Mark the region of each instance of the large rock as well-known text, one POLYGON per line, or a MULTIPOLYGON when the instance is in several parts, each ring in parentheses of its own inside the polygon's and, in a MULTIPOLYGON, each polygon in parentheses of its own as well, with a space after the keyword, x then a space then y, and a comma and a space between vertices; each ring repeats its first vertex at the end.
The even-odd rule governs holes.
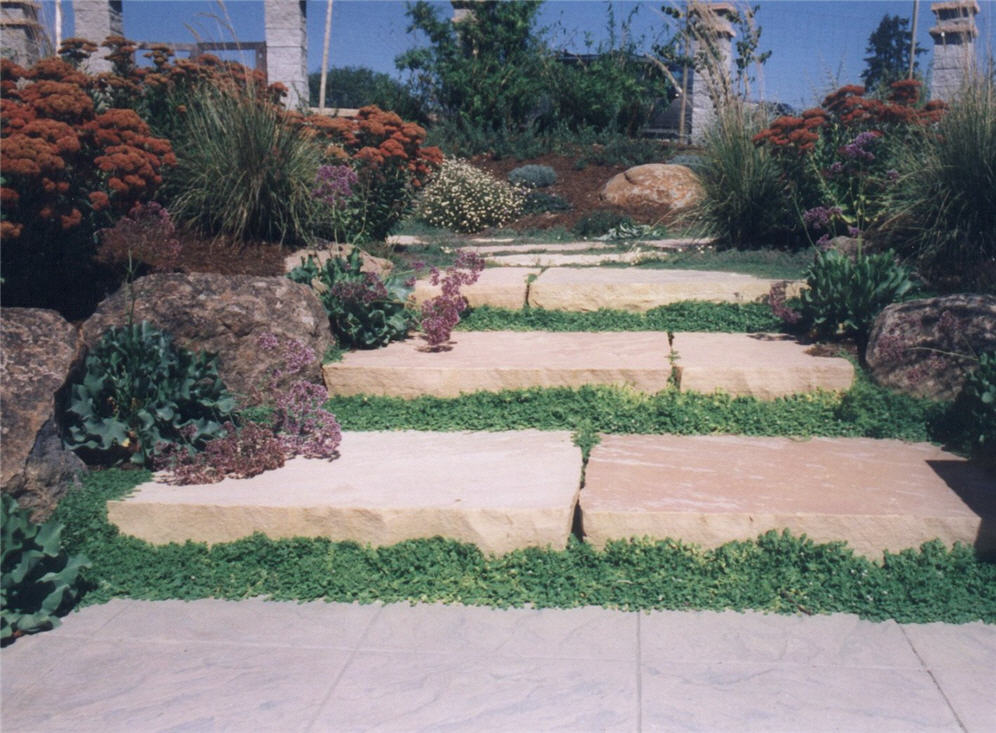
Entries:
MULTIPOLYGON (((307 287, 283 277, 234 276, 205 273, 185 274, 153 274, 139 279, 133 284, 135 321, 147 320, 157 327, 172 334, 178 344, 190 350, 204 350, 217 354, 220 375, 230 390, 242 394, 266 383, 273 369, 279 366, 285 353, 264 351, 259 344, 259 337, 266 333, 295 340, 314 350, 317 358, 302 377, 321 384, 320 360, 333 341, 326 313, 317 296, 307 287)), ((101 303, 92 317, 83 324, 82 333, 87 346, 93 345, 107 329, 127 323, 131 304, 129 290, 126 286, 101 303)))
POLYGON ((690 168, 681 165, 663 164, 646 164, 633 167, 615 176, 606 183, 600 193, 601 198, 608 203, 625 208, 660 207, 671 213, 681 212, 700 202, 705 194, 697 176, 690 168))
MULTIPOLYGON (((310 256, 314 258, 319 267, 323 267, 326 262, 332 258, 348 259, 354 249, 358 249, 354 245, 326 242, 314 248, 303 249, 295 252, 285 258, 285 271, 289 272, 298 266, 310 256)), ((384 279, 388 277, 393 269, 393 263, 387 259, 374 256, 360 248, 361 271, 370 272, 384 279)))
POLYGON ((877 383, 917 396, 945 400, 954 398, 960 390, 966 376, 974 367, 976 354, 996 350, 996 296, 961 294, 935 298, 916 300, 889 306, 875 319, 865 356, 873 378, 877 383))
POLYGON ((55 419, 55 396, 65 383, 79 352, 77 330, 54 311, 23 308, 5 308, 0 316, 0 366, 3 376, 0 392, 3 408, 0 417, 0 465, 2 490, 16 496, 22 505, 36 510, 36 516, 48 514, 72 482, 75 474, 84 465, 75 455, 63 448, 55 419))

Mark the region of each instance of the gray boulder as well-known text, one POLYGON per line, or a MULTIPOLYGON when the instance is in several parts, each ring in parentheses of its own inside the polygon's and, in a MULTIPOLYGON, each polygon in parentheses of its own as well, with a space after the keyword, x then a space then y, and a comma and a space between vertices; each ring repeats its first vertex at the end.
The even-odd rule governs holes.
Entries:
POLYGON ((996 296, 986 295, 960 294, 890 305, 879 314, 872 328, 866 352, 866 360, 874 380, 878 383, 913 395, 941 400, 952 400, 961 389, 966 376, 974 367, 976 356, 984 352, 996 350, 996 296))
MULTIPOLYGON (((305 374, 296 376, 321 384, 321 358, 333 342, 327 315, 317 296, 307 287, 283 277, 232 276, 207 273, 148 274, 104 300, 82 327, 82 338, 91 347, 107 329, 127 324, 134 297, 134 321, 148 320, 156 327, 171 334, 177 344, 192 351, 204 350, 218 355, 219 373, 229 390, 243 395, 267 384, 270 375, 287 354, 284 350, 271 351, 261 348, 260 336, 271 333, 281 339, 292 339, 313 350, 316 356, 305 374)), ((287 386, 293 377, 289 376, 278 385, 287 386)))
POLYGON ((41 519, 49 514, 83 467, 82 461, 71 452, 63 448, 56 416, 56 400, 80 354, 77 329, 66 321, 56 311, 27 308, 6 308, 0 311, 0 368, 3 374, 0 396, 3 411, 0 420, 0 483, 4 492, 12 494, 24 507, 34 509, 34 518, 41 519))

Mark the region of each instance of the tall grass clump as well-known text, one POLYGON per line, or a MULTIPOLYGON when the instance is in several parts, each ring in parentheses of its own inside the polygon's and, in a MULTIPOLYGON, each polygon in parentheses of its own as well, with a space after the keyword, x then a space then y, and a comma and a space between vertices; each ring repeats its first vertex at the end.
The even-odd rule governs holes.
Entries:
POLYGON ((319 146, 310 140, 307 131, 287 123, 281 110, 247 90, 243 92, 206 91, 188 106, 186 125, 178 143, 178 165, 170 177, 171 199, 170 211, 174 218, 209 236, 226 236, 240 242, 269 241, 297 244, 306 242, 319 204, 312 193, 322 156, 319 146))
POLYGON ((899 178, 890 202, 893 214, 888 224, 889 243, 914 260, 922 276, 939 289, 967 289, 996 292, 996 85, 991 78, 975 74, 967 82, 946 113, 935 126, 927 127, 905 147, 897 163, 899 178))
POLYGON ((753 138, 763 128, 765 121, 759 112, 748 110, 744 104, 734 100, 724 105, 704 139, 704 151, 698 172, 705 192, 705 197, 699 209, 700 220, 723 245, 741 248, 754 248, 762 246, 776 246, 785 240, 787 215, 790 205, 777 163, 767 148, 755 144, 753 138))

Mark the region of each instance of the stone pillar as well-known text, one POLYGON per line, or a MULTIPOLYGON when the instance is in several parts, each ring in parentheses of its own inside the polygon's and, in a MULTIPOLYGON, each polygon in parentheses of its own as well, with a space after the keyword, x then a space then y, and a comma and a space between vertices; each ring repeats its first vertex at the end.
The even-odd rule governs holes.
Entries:
MULTIPOLYGON (((73 0, 74 26, 73 36, 91 41, 99 46, 107 37, 124 35, 122 0, 73 0)), ((111 71, 112 66, 106 58, 110 49, 99 47, 97 52, 90 57, 84 67, 87 72, 92 74, 111 71)))
POLYGON ((690 2, 689 12, 697 29, 692 45, 694 57, 706 59, 703 67, 692 72, 689 93, 691 108, 691 138, 693 142, 701 142, 706 131, 715 120, 717 104, 722 104, 732 93, 731 80, 732 40, 735 35, 730 18, 736 11, 734 4, 727 2, 690 2))
POLYGON ((266 71, 269 84, 280 82, 289 89, 285 102, 288 108, 294 109, 301 105, 307 106, 309 101, 307 78, 307 34, 306 17, 307 3, 303 0, 264 0, 265 37, 267 49, 266 71))
POLYGON ((38 3, 34 1, 25 1, 15 2, 4 0, 0 4, 0 46, 3 50, 4 57, 25 68, 32 66, 41 58, 52 54, 52 45, 44 28, 38 21, 38 3))
POLYGON ((952 0, 931 4, 931 11, 936 15, 937 23, 930 31, 934 44, 930 98, 949 101, 956 96, 968 72, 975 64, 975 38, 978 33, 974 17, 980 10, 977 0, 952 0))

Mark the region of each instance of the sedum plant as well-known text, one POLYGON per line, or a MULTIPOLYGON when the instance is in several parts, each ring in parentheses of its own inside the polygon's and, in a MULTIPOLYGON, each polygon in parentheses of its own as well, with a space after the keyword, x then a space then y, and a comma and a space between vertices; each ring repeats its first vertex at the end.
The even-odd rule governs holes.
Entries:
POLYGON ((359 249, 354 248, 347 259, 331 257, 321 268, 310 256, 287 275, 293 281, 312 286, 317 279, 321 286, 319 296, 329 316, 333 332, 341 347, 375 348, 385 346, 391 341, 404 339, 413 324, 413 315, 405 308, 409 290, 394 278, 383 281, 375 274, 363 272, 359 249))
POLYGON ((194 354, 175 345, 171 336, 143 321, 107 331, 86 358, 83 376, 71 388, 66 418, 67 426, 66 444, 89 461, 112 464, 128 461, 147 467, 166 444, 176 443, 198 450, 207 440, 224 435, 224 424, 231 419, 236 407, 235 398, 228 392, 218 374, 215 357, 202 353, 194 354))
POLYGON ((61 546, 62 525, 52 520, 40 525, 30 521, 28 510, 21 508, 12 496, 3 493, 2 500, 3 521, 2 532, 2 579, 0 583, 0 643, 7 645, 19 636, 53 628, 60 623, 57 616, 69 611, 77 596, 77 582, 80 570, 90 564, 84 556, 69 557, 61 546))
POLYGON ((806 274, 806 287, 800 294, 802 324, 819 338, 832 339, 843 337, 853 337, 863 355, 871 327, 876 316, 886 306, 903 298, 913 287, 908 270, 897 263, 893 252, 867 254, 860 250, 853 259, 836 250, 820 251, 806 274))
POLYGON ((522 192, 462 159, 445 159, 437 175, 421 196, 416 207, 416 218, 430 225, 464 233, 478 232, 488 227, 503 225, 517 217, 522 209, 525 197, 522 192))

